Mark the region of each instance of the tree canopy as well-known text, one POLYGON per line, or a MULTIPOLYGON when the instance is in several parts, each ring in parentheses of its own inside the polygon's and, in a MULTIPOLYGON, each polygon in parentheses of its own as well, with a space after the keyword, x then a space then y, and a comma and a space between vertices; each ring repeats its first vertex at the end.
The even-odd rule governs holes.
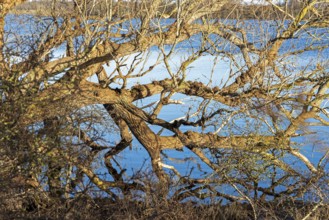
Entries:
POLYGON ((0 121, 1 181, 8 183, 2 190, 7 193, 9 189, 39 196, 33 203, 38 206, 49 198, 76 198, 81 194, 104 197, 116 201, 125 196, 137 200, 147 191, 146 176, 136 172, 132 174, 120 165, 119 154, 128 148, 144 147, 150 159, 152 181, 166 185, 175 185, 163 193, 175 200, 218 198, 227 202, 244 201, 251 203, 290 197, 299 198, 313 197, 324 203, 328 194, 328 142, 325 137, 329 119, 327 108, 329 83, 328 70, 329 34, 327 1, 310 0, 299 4, 298 9, 291 10, 289 0, 284 5, 268 0, 265 14, 262 6, 244 6, 227 1, 209 0, 190 1, 178 0, 103 1, 75 0, 66 7, 53 1, 49 2, 49 13, 44 15, 22 14, 10 14, 10 10, 25 1, 0 0, 0 37, 0 121), (192 176, 165 162, 170 160, 166 150, 192 152, 199 161, 193 165, 207 168, 208 175, 192 176), (254 19, 240 18, 242 7, 248 7, 254 19), (230 16, 224 17, 220 13, 228 4, 232 6, 230 16), (315 151, 316 159, 312 159, 312 147, 315 151))

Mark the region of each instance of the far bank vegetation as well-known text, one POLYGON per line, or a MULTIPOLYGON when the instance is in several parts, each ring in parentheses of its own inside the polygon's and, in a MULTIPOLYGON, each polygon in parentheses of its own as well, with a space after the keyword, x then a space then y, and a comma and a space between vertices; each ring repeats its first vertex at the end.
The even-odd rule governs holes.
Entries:
MULTIPOLYGON (((304 5, 303 1, 296 0, 292 0, 285 4, 279 5, 282 9, 282 12, 278 11, 276 7, 270 4, 244 4, 239 0, 235 0, 225 3, 223 6, 218 12, 212 15, 213 17, 225 19, 257 19, 260 17, 267 19, 279 19, 285 16, 284 12, 288 12, 292 15, 298 14, 304 5)), ((31 13, 37 15, 44 15, 48 16, 53 14, 55 10, 58 13, 67 13, 74 10, 75 1, 59 0, 34 0, 22 4, 15 8, 15 13, 20 14, 31 13)), ((144 0, 142 4, 137 1, 124 1, 120 0, 116 1, 112 0, 110 4, 106 1, 85 1, 85 6, 93 16, 102 16, 113 10, 117 12, 117 16, 120 17, 120 12, 124 12, 131 11, 131 13, 135 13, 142 8, 147 8, 149 4, 145 4, 144 0)), ((172 1, 164 0, 159 17, 166 13, 165 18, 171 17, 176 18, 176 13, 168 15, 177 6, 172 1)), ((321 10, 329 11, 327 6, 321 10)))

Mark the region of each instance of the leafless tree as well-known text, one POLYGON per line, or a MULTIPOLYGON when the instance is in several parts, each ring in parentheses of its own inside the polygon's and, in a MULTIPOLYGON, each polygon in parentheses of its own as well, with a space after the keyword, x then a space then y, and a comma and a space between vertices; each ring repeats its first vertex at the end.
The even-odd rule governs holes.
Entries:
MULTIPOLYGON (((301 3, 298 12, 289 10, 290 1, 284 4, 266 0, 269 12, 264 13, 254 6, 254 20, 245 20, 237 16, 234 20, 218 16, 228 1, 208 0, 193 1, 185 0, 169 1, 165 0, 115 1, 111 0, 101 1, 75 0, 67 11, 59 10, 55 0, 51 2, 48 16, 10 15, 9 11, 25 1, 0 0, 0 86, 1 100, 0 125, 1 165, 7 168, 1 170, 3 179, 9 179, 21 189, 15 193, 39 193, 38 205, 49 198, 70 198, 82 193, 98 191, 115 200, 138 191, 146 191, 146 184, 135 176, 128 176, 125 169, 121 169, 114 157, 133 144, 135 138, 149 155, 153 172, 162 185, 170 184, 170 172, 178 182, 172 198, 182 200, 192 197, 202 199, 212 197, 218 197, 230 201, 248 201, 255 210, 256 202, 292 196, 300 198, 312 192, 326 192, 328 144, 326 140, 318 136, 329 123, 327 109, 329 80, 328 75, 328 2, 313 0, 301 3), (212 171, 210 176, 194 178, 165 163, 163 150, 182 151, 191 151, 212 171), (304 148, 308 140, 314 148, 322 152, 320 160, 312 161, 304 148), (163 116, 168 109, 174 109, 179 117, 173 120, 163 116), (121 140, 114 145, 106 137, 115 133, 120 134, 121 140), (209 70, 196 68, 196 65, 208 61, 209 70), (95 162, 106 169, 105 177, 95 167, 95 162), (270 20, 263 16, 270 13, 277 20, 270 20), (221 65, 228 65, 228 71, 216 67, 221 65), (198 70, 198 77, 191 75, 198 70)), ((242 5, 232 8, 232 15, 242 5)))

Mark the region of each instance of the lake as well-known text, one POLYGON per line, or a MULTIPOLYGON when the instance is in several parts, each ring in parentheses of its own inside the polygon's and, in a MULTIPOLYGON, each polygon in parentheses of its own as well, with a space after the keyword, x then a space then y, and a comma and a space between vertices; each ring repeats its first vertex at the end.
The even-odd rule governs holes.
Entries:
MULTIPOLYGON (((232 83, 246 68, 241 55, 235 46, 223 41, 218 48, 223 52, 215 56, 209 53, 203 55, 189 66, 185 80, 198 81, 213 87, 222 88, 232 83)), ((287 53, 306 49, 312 44, 319 46, 329 45, 329 34, 328 29, 311 29, 304 32, 298 33, 298 38, 285 41, 279 52, 282 59, 278 60, 280 69, 289 69, 287 77, 292 80, 301 72, 306 72, 314 69, 317 63, 323 63, 323 68, 328 68, 328 62, 329 52, 328 48, 321 50, 308 50, 297 55, 287 53), (316 39, 312 38, 313 34, 321 37, 316 39)), ((165 164, 173 166, 184 176, 210 178, 217 175, 192 152, 185 147, 182 151, 164 150, 162 157, 165 164)), ((329 141, 328 136, 329 129, 325 126, 306 126, 301 129, 310 131, 311 135, 293 138, 294 146, 300 148, 302 152, 315 166, 328 148, 329 141)), ((134 139, 131 148, 126 149, 114 158, 120 165, 120 169, 126 169, 126 180, 136 173, 151 172, 151 166, 148 154, 138 141, 134 139)), ((16 63, 29 53, 24 46, 18 45, 13 41, 14 33, 18 34, 29 43, 33 42, 35 33, 41 32, 45 30, 49 21, 45 19, 43 28, 39 29, 32 25, 28 26, 24 22, 16 24, 16 17, 8 16, 7 21, 7 36, 8 48, 14 49, 22 53, 23 57, 13 57, 16 63)), ((196 112, 202 102, 202 98, 192 97, 181 94, 176 94, 171 98, 181 102, 181 104, 165 106, 159 115, 159 118, 170 121, 183 117, 189 112, 196 112)), ((249 32, 247 40, 254 43, 257 48, 263 48, 265 44, 264 39, 269 40, 273 37, 276 30, 274 21, 252 21, 243 22, 237 26, 245 27, 249 32)), ((270 130, 263 125, 259 126, 257 121, 251 118, 246 118, 238 115, 232 117, 230 122, 232 127, 225 126, 217 133, 222 136, 237 135, 247 135, 246 130, 252 132, 258 130, 265 134, 270 134, 270 130)), ((196 35, 188 42, 184 42, 177 45, 177 50, 170 58, 169 62, 174 71, 178 71, 181 61, 193 54, 195 49, 200 48, 200 35, 196 35)), ((147 75, 129 80, 127 87, 130 88, 137 84, 144 84, 171 77, 163 63, 160 63, 147 75)), ((152 47, 144 57, 140 54, 140 59, 145 60, 135 68, 134 73, 138 74, 140 70, 145 69, 157 63, 160 51, 158 47, 152 47)), ((108 132, 103 133, 100 142, 112 147, 120 141, 120 135, 111 128, 108 132)), ((291 155, 283 155, 282 160, 308 175, 306 166, 291 155)), ((107 152, 104 150, 98 154, 99 160, 95 161, 93 165, 95 170, 100 173, 107 173, 102 156, 107 152)), ((154 96, 134 102, 135 106, 142 107, 159 100, 159 94, 154 96)), ((121 69, 124 75, 128 70, 137 53, 123 58, 122 62, 126 65, 121 69)), ((53 59, 58 59, 64 55, 63 45, 53 49, 53 59)), ((209 104, 209 109, 215 109, 221 106, 231 111, 236 110, 212 100, 209 104)), ((115 71, 115 62, 111 61, 105 68, 108 74, 115 71)), ((35 23, 34 18, 29 16, 22 16, 19 20, 35 23)), ((220 126, 208 126, 203 132, 215 132, 220 126)), ((201 132, 200 128, 194 128, 182 127, 181 131, 193 130, 201 132)), ((222 118, 217 118, 220 125, 231 115, 227 114, 222 118)), ((251 54, 254 64, 261 58, 256 54, 251 54)), ((61 78, 63 74, 59 74, 55 77, 48 80, 53 82, 61 78)), ((266 186, 269 180, 265 179, 260 181, 260 185, 266 186)), ((155 133, 161 129, 156 126, 150 126, 155 133)), ((92 76, 88 79, 92 82, 97 82, 96 76, 92 76)), ((102 106, 96 106, 90 111, 102 110, 102 106)), ((118 88, 120 84, 112 83, 110 88, 118 88)), ((283 129, 288 126, 287 121, 282 120, 283 129)), ((107 129, 105 124, 94 129, 107 129)), ((173 135, 168 131, 164 131, 161 135, 173 135)), ((209 36, 212 40, 220 42, 215 36, 209 36)), ((144 111, 152 111, 151 107, 146 107, 144 111)), ((170 50, 169 46, 165 48, 166 54, 170 50)), ((205 154, 212 157, 211 153, 206 151, 205 154)), ((236 21, 226 21, 235 25, 236 21)), ((110 175, 105 175, 106 179, 111 179, 110 175)), ((114 126, 109 121, 108 126, 114 126)), ((115 39, 119 42, 124 39, 115 39)), ((327 163, 325 170, 329 168, 327 163)), ((168 19, 167 23, 173 22, 168 19)), ((326 101, 322 104, 327 106, 326 101)))

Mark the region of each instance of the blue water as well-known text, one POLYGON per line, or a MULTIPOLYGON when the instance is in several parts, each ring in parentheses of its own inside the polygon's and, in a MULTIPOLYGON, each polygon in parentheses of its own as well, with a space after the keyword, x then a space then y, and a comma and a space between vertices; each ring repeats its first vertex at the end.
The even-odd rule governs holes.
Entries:
MULTIPOLYGON (((219 44, 217 50, 222 51, 215 56, 206 53, 191 65, 187 72, 186 80, 193 80, 221 88, 232 83, 245 67, 239 49, 225 40, 214 36, 209 37, 219 44), (224 54, 229 52, 237 61, 239 66, 234 66, 233 62, 224 54)), ((36 43, 36 39, 49 30, 50 18, 37 18, 30 16, 11 16, 6 16, 7 44, 8 49, 16 49, 12 52, 19 52, 23 55, 16 59, 24 59, 33 48, 25 46, 36 43), (21 36, 22 44, 14 40, 15 33, 21 36), (42 19, 41 24, 38 19, 42 19)), ((183 176, 189 176, 195 178, 213 178, 217 175, 192 152, 185 147, 183 151, 163 150, 163 163, 174 166, 183 176)), ((292 139, 295 148, 301 148, 301 151, 315 166, 328 148, 329 140, 328 135, 329 129, 324 126, 315 126, 302 128, 316 133, 292 139)), ((118 155, 113 158, 120 163, 120 169, 126 169, 126 179, 139 172, 146 173, 152 172, 148 154, 135 138, 131 147, 126 149, 118 155)), ((319 46, 329 46, 329 34, 328 29, 310 29, 296 34, 296 39, 287 40, 280 49, 280 54, 284 55, 292 51, 307 49, 312 44, 319 46), (320 37, 313 40, 312 35, 316 35, 320 37)), ((284 57, 286 65, 281 68, 291 69, 290 73, 295 74, 302 70, 313 70, 316 66, 316 62, 327 62, 329 55, 329 49, 318 50, 310 48, 311 49, 296 55, 291 55, 284 57)), ((273 21, 246 21, 236 25, 248 31, 247 41, 255 44, 257 48, 263 48, 267 40, 273 39, 277 23, 273 21)), ((180 100, 185 104, 165 106, 160 114, 159 118, 169 121, 185 116, 189 112, 195 112, 202 101, 200 98, 190 97, 180 94, 175 94, 171 99, 180 100)), ((264 134, 270 134, 269 129, 252 119, 241 118, 241 114, 233 117, 234 126, 223 128, 219 135, 226 136, 230 134, 246 135, 250 132, 258 131, 264 134)), ((196 35, 189 41, 182 42, 177 45, 177 52, 169 59, 174 71, 178 69, 180 61, 187 59, 194 51, 200 47, 200 35, 196 35)), ((170 77, 164 65, 160 63, 146 76, 129 80, 128 89, 139 83, 144 84, 170 77)), ((105 124, 93 125, 95 129, 103 130, 99 133, 94 132, 102 138, 101 142, 109 146, 113 146, 120 141, 120 135, 113 129, 114 125, 110 120, 105 124)), ((160 52, 157 47, 151 47, 144 70, 155 63, 160 52)), ((307 174, 305 165, 299 162, 292 156, 283 156, 283 160, 307 174)), ((102 156, 107 151, 102 151, 93 165, 95 170, 105 175, 106 171, 102 156)), ((145 99, 133 103, 140 107, 159 100, 159 94, 145 99)), ((54 59, 62 56, 64 52, 62 45, 53 50, 54 59)), ((129 21, 122 27, 126 30, 138 27, 137 21, 129 21)), ((134 56, 129 56, 125 62, 127 66, 122 68, 123 73, 127 72, 134 56)), ((114 62, 110 62, 106 69, 110 74, 115 68, 114 62)), ((138 74, 143 68, 143 63, 135 68, 134 74, 138 74)), ((219 107, 219 103, 211 102, 208 107, 215 109, 219 107)), ((218 127, 208 127, 204 132, 214 132, 218 127)), ((269 180, 264 176, 260 184, 267 185, 269 180)), ((182 127, 182 131, 191 130, 202 131, 199 129, 182 127)), ((91 112, 101 109, 101 106, 93 106, 96 108, 86 112, 91 112)), ((89 80, 93 82, 97 82, 96 76, 91 76, 89 80)), ((158 132, 160 128, 156 126, 151 126, 154 132, 158 132)), ((215 160, 208 150, 204 152, 213 160, 215 160)), ((166 24, 173 22, 172 20, 162 21, 159 22, 166 24)), ((221 117, 215 119, 220 123, 225 120, 221 117)), ((168 131, 164 131, 162 135, 173 135, 168 131)), ((255 62, 259 59, 256 54, 252 56, 255 62)), ((233 25, 238 21, 224 21, 233 25)), ((228 191, 229 186, 223 185, 222 188, 228 191)), ((127 39, 115 39, 120 43, 127 39)), ((102 178, 111 179, 110 175, 106 175, 102 178)), ((119 84, 112 84, 113 88, 119 87, 119 84)), ((281 127, 288 126, 284 120, 281 127)), ((107 113, 101 111, 105 118, 107 113)), ((146 108, 145 111, 151 111, 151 108, 146 108)), ((171 47, 167 46, 167 53, 171 47)), ((51 81, 55 82, 57 80, 52 78, 51 81)), ((324 66, 328 69, 328 63, 324 66)), ((228 108, 222 104, 222 108, 228 108)), ((225 118, 230 115, 226 113, 225 118)), ((329 168, 326 164, 325 169, 329 168)))

